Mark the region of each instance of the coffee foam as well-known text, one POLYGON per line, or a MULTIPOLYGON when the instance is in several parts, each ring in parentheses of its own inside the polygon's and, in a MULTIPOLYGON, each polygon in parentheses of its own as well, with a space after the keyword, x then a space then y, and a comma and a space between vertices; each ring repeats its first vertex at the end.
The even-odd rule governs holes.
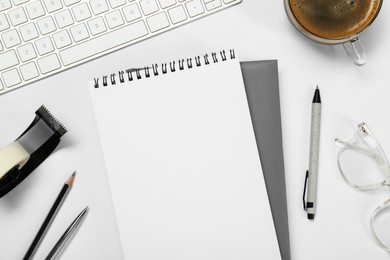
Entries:
POLYGON ((366 26, 370 24, 375 17, 380 5, 380 0, 289 0, 290 4, 291 10, 298 22, 307 30, 313 34, 323 38, 336 39, 345 38, 356 34, 363 30, 366 26))

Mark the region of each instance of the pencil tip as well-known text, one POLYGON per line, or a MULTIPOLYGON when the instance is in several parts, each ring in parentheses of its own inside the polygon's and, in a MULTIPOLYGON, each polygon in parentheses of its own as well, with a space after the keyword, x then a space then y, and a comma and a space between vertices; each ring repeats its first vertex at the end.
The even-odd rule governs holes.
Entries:
POLYGON ((69 186, 71 186, 73 182, 75 177, 76 172, 77 171, 73 172, 71 176, 67 179, 66 184, 69 186))

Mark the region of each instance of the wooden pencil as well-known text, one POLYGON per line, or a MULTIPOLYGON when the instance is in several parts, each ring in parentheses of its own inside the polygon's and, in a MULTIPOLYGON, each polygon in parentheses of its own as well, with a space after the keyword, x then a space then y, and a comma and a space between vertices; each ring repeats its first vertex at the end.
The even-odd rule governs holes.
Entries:
POLYGON ((39 230, 34 239, 23 259, 27 260, 31 259, 41 240, 45 234, 45 232, 53 219, 62 202, 66 196, 67 192, 71 186, 74 180, 76 172, 72 172, 74 173, 68 178, 56 199, 39 230))

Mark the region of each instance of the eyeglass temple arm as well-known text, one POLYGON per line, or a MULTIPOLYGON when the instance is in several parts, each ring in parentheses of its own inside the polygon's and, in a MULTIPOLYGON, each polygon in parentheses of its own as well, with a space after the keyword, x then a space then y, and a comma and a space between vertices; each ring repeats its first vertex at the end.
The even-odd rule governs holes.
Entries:
POLYGON ((347 148, 361 153, 375 160, 378 160, 378 156, 371 150, 363 147, 352 144, 350 142, 346 142, 340 139, 336 138, 335 141, 338 146, 340 146, 341 149, 339 153, 340 154, 346 150, 347 148))

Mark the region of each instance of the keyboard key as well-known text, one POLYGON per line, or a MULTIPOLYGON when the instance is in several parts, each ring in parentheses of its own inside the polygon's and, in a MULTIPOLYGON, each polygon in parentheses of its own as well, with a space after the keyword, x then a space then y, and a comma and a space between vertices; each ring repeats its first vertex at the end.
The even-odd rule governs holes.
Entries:
POLYGON ((39 35, 34 23, 31 23, 24 25, 19 28, 19 30, 23 39, 25 42, 29 41, 38 37, 39 35))
POLYGON ((39 73, 37 68, 34 62, 30 62, 30 63, 25 64, 21 66, 20 67, 20 71, 24 80, 27 81, 31 79, 35 78, 39 76, 39 73))
POLYGON ((12 29, 12 30, 6 32, 1 35, 4 43, 7 48, 10 48, 17 45, 21 43, 21 40, 18 33, 16 29, 12 29))
POLYGON ((60 49, 64 47, 69 46, 72 42, 70 38, 69 34, 67 30, 64 30, 53 34, 52 37, 57 48, 60 49))
POLYGON ((0 42, 0 51, 4 50, 3 49, 3 47, 1 41, 0 42))
POLYGON ((91 14, 89 9, 87 3, 83 2, 85 3, 82 3, 73 7, 72 8, 73 13, 77 22, 79 22, 91 17, 91 14))
POLYGON ((90 30, 92 35, 97 35, 101 33, 106 31, 107 30, 106 26, 102 17, 98 17, 94 19, 88 21, 88 26, 90 30))
POLYGON ((141 6, 142 10, 145 15, 149 15, 150 14, 158 11, 159 9, 157 4, 155 0, 140 0, 140 2, 139 2, 141 6))
POLYGON ((125 23, 124 22, 122 16, 120 12, 120 10, 115 10, 115 11, 108 13, 105 16, 105 18, 110 29, 112 29, 121 25, 125 23))
POLYGON ((129 22, 136 20, 139 18, 141 18, 141 14, 140 12, 137 4, 132 4, 125 7, 123 7, 122 11, 125 16, 126 21, 129 22))
POLYGON ((16 4, 16 6, 27 2, 30 0, 12 0, 15 6, 16 4))
POLYGON ((87 29, 85 25, 86 24, 80 23, 82 24, 79 24, 70 28, 70 31, 73 38, 75 42, 78 42, 85 39, 89 37, 89 34, 87 29))
POLYGON ((61 29, 73 24, 74 23, 73 18, 71 14, 70 10, 66 9, 66 10, 59 12, 55 14, 55 19, 59 28, 61 29))
POLYGON ((51 40, 49 36, 45 37, 35 41, 35 45, 37 49, 38 52, 41 56, 51 52, 54 51, 54 47, 51 40))
POLYGON ((204 9, 202 4, 200 0, 193 0, 186 3, 185 4, 186 7, 189 15, 190 17, 194 17, 203 13, 204 13, 204 9))
POLYGON ((14 86, 20 83, 21 83, 21 79, 19 74, 17 70, 18 69, 13 69, 3 73, 2 72, 2 76, 5 84, 7 88, 13 87, 14 86))
POLYGON ((51 16, 47 16, 47 17, 41 19, 37 21, 37 24, 40 31, 42 35, 44 35, 52 32, 56 30, 56 27, 52 17, 51 16))
POLYGON ((169 26, 169 22, 165 12, 162 12, 147 18, 147 22, 151 32, 155 32, 169 26))
POLYGON ((16 65, 19 64, 19 61, 14 50, 11 50, 0 54, 0 71, 1 71, 16 65))
POLYGON ((167 8, 175 4, 176 4, 176 0, 159 0, 159 2, 162 9, 167 8))
POLYGON ((91 8, 94 14, 97 15, 98 15, 107 11, 108 11, 108 6, 105 0, 91 0, 90 3, 91 8))
POLYGON ((0 32, 9 28, 10 27, 7 19, 5 14, 0 13, 0 32))
POLYGON ((17 49, 20 59, 24 62, 25 62, 37 57, 36 53, 32 44, 30 43, 27 44, 22 46, 18 48, 17 49))
POLYGON ((0 11, 3 11, 12 7, 11 2, 8 0, 0 0, 0 11))
POLYGON ((126 0, 108 0, 110 4, 111 8, 115 9, 114 8, 124 5, 125 3, 126 5, 126 0))
POLYGON ((77 3, 81 1, 79 0, 65 0, 63 1, 66 6, 69 6, 77 3))
POLYGON ((131 5, 124 7, 122 10, 124 14, 126 21, 129 22, 133 21, 137 19, 141 18, 141 14, 139 8, 137 4, 131 4, 131 5))
POLYGON ((48 12, 50 13, 61 9, 63 8, 62 4, 60 0, 43 0, 44 3, 48 12))
POLYGON ((220 0, 212 0, 214 1, 209 1, 206 3, 205 1, 205 6, 208 11, 215 9, 222 6, 222 4, 220 0))
POLYGON ((183 6, 179 5, 180 6, 177 6, 168 10, 168 14, 170 18, 172 23, 175 24, 179 23, 187 19, 187 16, 183 6))
POLYGON ((50 55, 40 59, 38 59, 38 65, 40 70, 42 74, 45 74, 61 68, 61 65, 56 54, 52 54, 50 55))
POLYGON ((24 11, 23 7, 20 7, 13 9, 8 12, 9 17, 12 25, 15 26, 19 25, 23 23, 27 22, 27 17, 24 11))
POLYGON ((4 89, 4 87, 1 80, 0 81, 0 91, 4 89))
POLYGON ((130 42, 148 34, 146 27, 143 21, 138 21, 138 22, 125 26, 119 29, 97 37, 59 52, 62 62, 66 65, 68 65, 96 55, 100 55, 104 52, 111 50, 111 49, 130 42))
POLYGON ((40 1, 35 1, 30 3, 25 6, 26 9, 29 17, 31 18, 29 19, 35 19, 44 15, 45 13, 44 9, 40 1))
POLYGON ((223 0, 225 4, 227 4, 235 1, 237 0, 223 0))

